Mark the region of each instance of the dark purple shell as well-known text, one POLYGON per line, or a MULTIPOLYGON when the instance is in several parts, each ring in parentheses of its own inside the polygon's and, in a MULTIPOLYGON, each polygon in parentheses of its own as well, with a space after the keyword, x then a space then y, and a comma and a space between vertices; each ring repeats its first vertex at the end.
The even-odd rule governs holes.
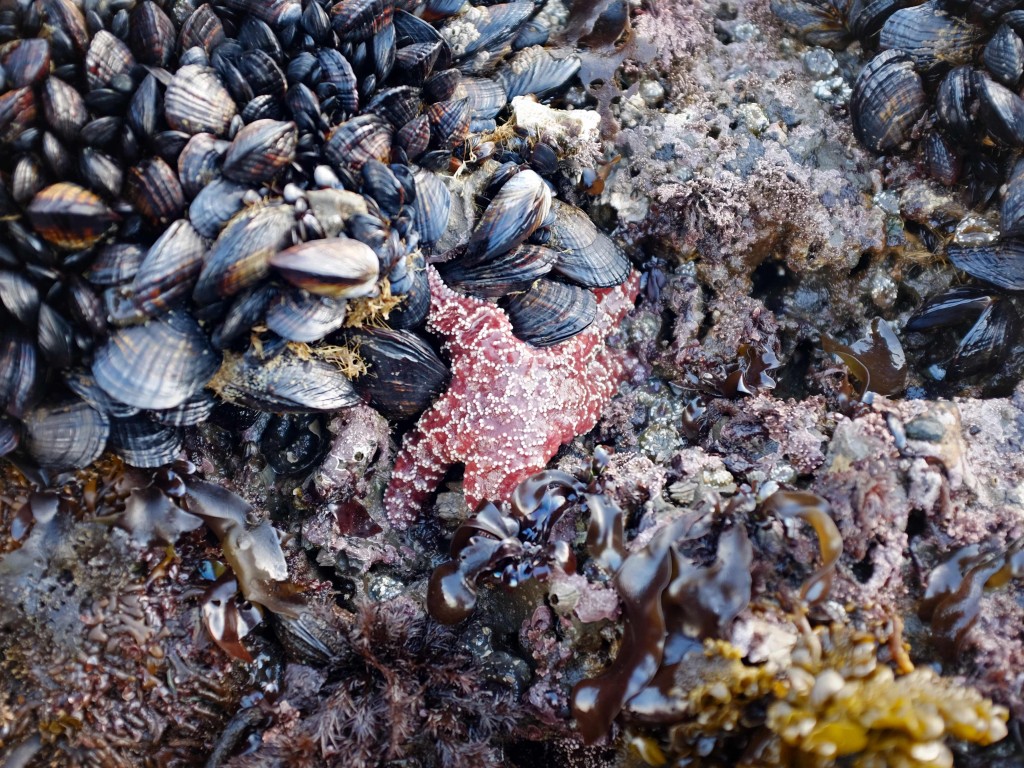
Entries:
POLYGON ((898 50, 889 50, 879 54, 866 65, 856 80, 850 102, 851 119, 855 136, 868 149, 880 153, 893 151, 910 139, 911 129, 924 113, 927 102, 920 76, 915 72, 911 58, 898 50))

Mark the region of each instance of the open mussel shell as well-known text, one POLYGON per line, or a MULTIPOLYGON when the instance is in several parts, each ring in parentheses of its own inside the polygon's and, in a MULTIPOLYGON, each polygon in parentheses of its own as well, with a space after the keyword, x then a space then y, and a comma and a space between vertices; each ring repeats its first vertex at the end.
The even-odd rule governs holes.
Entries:
POLYGON ((267 328, 281 337, 290 341, 309 343, 320 340, 343 326, 347 312, 347 304, 346 300, 312 294, 302 289, 289 288, 280 291, 268 307, 266 311, 265 321, 267 328))
POLYGON ((1024 147, 1024 99, 1009 89, 993 80, 983 73, 975 71, 972 76, 972 85, 977 96, 980 121, 989 137, 998 144, 1011 147, 1024 147))
POLYGON ((511 249, 523 243, 548 216, 552 203, 551 192, 541 176, 531 170, 525 170, 516 174, 504 184, 484 211, 467 244, 469 255, 488 258, 511 249))
POLYGON ((163 425, 143 416, 136 416, 126 419, 113 419, 111 423, 110 443, 112 448, 130 465, 143 468, 156 468, 173 462, 178 458, 182 448, 180 433, 177 429, 163 425))
POLYGON ((582 210, 558 200, 551 202, 554 220, 549 228, 550 234, 548 246, 560 254, 554 266, 555 271, 579 285, 592 288, 611 287, 622 283, 629 275, 631 267, 628 257, 608 236, 598 230, 596 226, 582 210))
POLYGON ((905 324, 905 332, 918 332, 956 325, 976 317, 994 301, 993 297, 984 290, 973 287, 960 287, 947 292, 928 302, 905 324))
POLYGON ((431 347, 418 335, 408 331, 384 329, 361 329, 350 336, 357 345, 360 356, 367 365, 369 372, 355 380, 356 389, 389 419, 400 420, 413 418, 426 409, 444 390, 450 377, 448 369, 431 347))
POLYGON ((965 246, 950 244, 947 249, 947 256, 955 267, 964 271, 978 279, 1008 291, 1024 291, 1024 241, 1009 239, 989 244, 973 246, 965 246))
POLYGON ((238 405, 276 413, 297 412, 333 411, 355 405, 361 400, 349 380, 336 365, 317 358, 301 355, 291 347, 268 349, 261 356, 251 350, 244 354, 225 352, 224 361, 210 385, 221 399, 238 405))
POLYGON ((28 412, 23 419, 25 427, 25 446, 35 461, 45 468, 63 469, 82 467, 91 463, 101 455, 106 445, 110 431, 110 419, 82 400, 76 399, 65 403, 40 406, 28 412))
POLYGON ((535 280, 549 273, 560 255, 556 250, 542 246, 524 244, 512 250, 487 259, 466 256, 435 265, 447 285, 459 291, 483 298, 499 298, 508 294, 528 290, 535 280))
POLYGON ((246 208, 235 216, 222 231, 204 257, 204 263, 193 292, 193 298, 200 305, 210 304, 221 298, 230 297, 257 283, 269 274, 271 256, 290 242, 295 220, 294 207, 287 205, 269 205, 246 208))
POLYGON ((112 333, 107 342, 96 351, 92 367, 92 373, 98 385, 116 400, 144 409, 164 409, 176 407, 196 394, 216 372, 220 358, 210 345, 206 335, 192 317, 184 312, 172 311, 143 325, 122 328, 112 333))
POLYGON ((536 346, 549 346, 571 338, 592 324, 597 315, 597 303, 593 293, 583 288, 541 278, 528 291, 511 296, 502 303, 518 337, 536 346))
POLYGON ((933 330, 938 328, 970 326, 959 340, 951 357, 928 370, 938 378, 952 377, 959 378, 992 369, 992 365, 1006 358, 1008 351, 1020 335, 1020 318, 1010 301, 998 296, 993 296, 978 288, 962 287, 947 292, 931 300, 914 315, 904 328, 908 332, 933 330))
POLYGON ((339 237, 301 243, 278 253, 270 258, 270 264, 289 282, 298 287, 319 295, 337 298, 349 298, 372 295, 376 290, 376 283, 379 276, 379 261, 375 252, 362 242, 349 238, 339 237))
POLYGON ((855 83, 850 102, 853 131, 857 138, 865 147, 880 153, 893 151, 909 139, 912 128, 925 112, 927 102, 920 76, 914 70, 911 58, 899 50, 888 50, 879 54, 864 67, 855 83))
POLYGON ((947 373, 955 377, 965 376, 991 369, 992 365, 1006 359, 1007 352, 1020 335, 1020 317, 1010 301, 996 298, 983 310, 974 324, 961 340, 952 359, 947 366, 947 373))
POLYGON ((60 181, 43 189, 34 197, 26 212, 33 229, 49 243, 65 250, 80 250, 90 247, 100 240, 117 222, 118 216, 95 194, 75 184, 60 181))

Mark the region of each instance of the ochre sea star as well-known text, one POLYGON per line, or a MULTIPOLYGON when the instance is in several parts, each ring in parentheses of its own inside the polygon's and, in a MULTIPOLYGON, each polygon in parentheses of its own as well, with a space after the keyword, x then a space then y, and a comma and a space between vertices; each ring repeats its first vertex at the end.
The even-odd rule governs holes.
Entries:
POLYGON ((427 328, 441 337, 452 366, 452 381, 447 391, 422 415, 414 430, 406 435, 383 500, 391 524, 403 528, 412 522, 453 463, 465 464, 463 489, 468 503, 474 507, 481 501, 507 499, 519 482, 545 466, 560 445, 593 428, 620 381, 624 367, 615 352, 605 347, 605 339, 632 307, 638 291, 639 275, 635 272, 620 286, 595 292, 598 298, 598 316, 591 326, 568 341, 546 348, 537 348, 514 337, 508 316, 496 305, 449 290, 433 268, 428 268, 432 301, 427 328))

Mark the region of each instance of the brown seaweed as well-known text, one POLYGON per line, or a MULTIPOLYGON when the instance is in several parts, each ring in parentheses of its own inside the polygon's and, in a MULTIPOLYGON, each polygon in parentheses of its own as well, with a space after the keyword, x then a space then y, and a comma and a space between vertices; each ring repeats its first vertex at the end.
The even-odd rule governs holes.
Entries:
POLYGON ((1024 537, 1012 541, 1007 547, 981 554, 979 545, 970 545, 957 550, 931 572, 924 598, 919 606, 919 616, 930 621, 934 642, 942 655, 948 660, 954 660, 962 649, 968 633, 977 621, 981 611, 981 601, 986 592, 1004 586, 1008 581, 1024 576, 1024 537))
POLYGON ((811 525, 818 537, 822 564, 805 582, 801 588, 800 595, 802 599, 813 605, 826 599, 830 593, 836 565, 843 551, 843 540, 835 523, 829 515, 830 506, 826 500, 816 494, 808 492, 783 490, 772 494, 762 506, 763 513, 777 517, 781 520, 799 519, 811 525))
POLYGON ((858 383, 858 394, 863 400, 869 391, 884 395, 894 395, 902 392, 906 385, 908 367, 905 353, 899 340, 889 323, 879 317, 872 321, 869 335, 849 345, 844 345, 826 335, 822 335, 822 347, 826 353, 836 355, 842 360, 858 383))

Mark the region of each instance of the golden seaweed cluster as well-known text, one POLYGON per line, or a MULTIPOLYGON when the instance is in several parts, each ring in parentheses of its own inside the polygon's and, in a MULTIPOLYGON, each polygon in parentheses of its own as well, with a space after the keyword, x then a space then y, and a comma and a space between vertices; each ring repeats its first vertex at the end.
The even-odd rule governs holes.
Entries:
POLYGON ((781 739, 782 764, 826 768, 841 758, 849 758, 847 764, 860 768, 947 768, 953 765, 953 755, 944 740, 951 738, 986 746, 1006 737, 1007 710, 982 697, 974 690, 941 677, 929 668, 918 668, 898 677, 888 665, 877 663, 877 647, 873 636, 836 625, 829 628, 821 627, 803 637, 794 652, 792 667, 783 674, 787 693, 768 707, 766 726, 781 739))
POLYGON ((799 639, 786 669, 744 664, 740 650, 723 641, 707 640, 701 653, 691 653, 677 669, 672 695, 681 698, 676 709, 682 719, 670 728, 668 745, 637 734, 630 741, 647 764, 715 765, 724 760, 736 766, 785 766, 789 768, 828 768, 839 765, 861 768, 951 768, 954 756, 945 741, 956 739, 986 747, 1006 736, 1008 712, 971 689, 955 683, 924 667, 899 674, 878 659, 879 646, 873 635, 839 625, 806 630, 799 639))

